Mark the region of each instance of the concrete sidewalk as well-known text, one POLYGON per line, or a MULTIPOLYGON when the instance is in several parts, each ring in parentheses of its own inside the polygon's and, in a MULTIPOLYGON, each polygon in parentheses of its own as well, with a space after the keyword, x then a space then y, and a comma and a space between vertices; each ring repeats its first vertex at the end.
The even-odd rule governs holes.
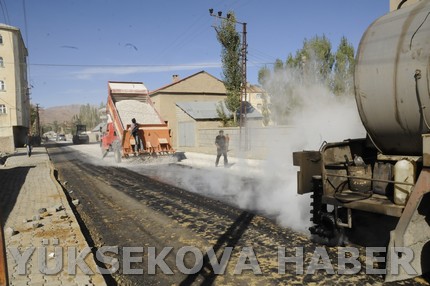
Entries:
POLYGON ((91 253, 86 256, 85 263, 75 263, 71 252, 76 253, 76 258, 88 245, 62 189, 55 179, 49 157, 44 147, 35 147, 31 157, 26 156, 25 149, 18 149, 18 152, 8 158, 4 166, 0 166, 0 213, 5 236, 7 255, 9 285, 106 285, 102 276, 96 272, 96 266, 91 253), (69 267, 75 264, 88 266, 93 275, 85 274, 79 266, 69 267), (26 260, 26 254, 30 256, 26 260))

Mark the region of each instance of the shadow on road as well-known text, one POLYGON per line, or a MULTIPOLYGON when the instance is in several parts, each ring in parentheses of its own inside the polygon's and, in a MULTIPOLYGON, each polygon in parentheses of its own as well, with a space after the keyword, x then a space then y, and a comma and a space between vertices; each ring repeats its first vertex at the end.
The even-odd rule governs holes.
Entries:
POLYGON ((28 173, 31 168, 34 168, 34 166, 30 166, 26 167, 18 167, 7 169, 0 169, 0 210, 1 220, 2 226, 6 222, 8 217, 10 213, 14 207, 18 196, 25 181, 28 173))
MULTIPOLYGON (((248 228, 251 222, 255 215, 251 213, 244 211, 240 215, 235 221, 222 236, 218 239, 216 244, 213 247, 214 253, 220 252, 222 257, 223 250, 219 252, 220 249, 224 249, 227 247, 235 247, 240 239, 244 233, 248 228)), ((202 276, 204 279, 200 285, 212 285, 217 277, 211 265, 208 254, 203 257, 203 266, 199 272, 190 275, 184 280, 179 285, 184 286, 192 285, 199 276, 202 276)), ((218 261, 220 260, 220 257, 217 257, 218 261)))

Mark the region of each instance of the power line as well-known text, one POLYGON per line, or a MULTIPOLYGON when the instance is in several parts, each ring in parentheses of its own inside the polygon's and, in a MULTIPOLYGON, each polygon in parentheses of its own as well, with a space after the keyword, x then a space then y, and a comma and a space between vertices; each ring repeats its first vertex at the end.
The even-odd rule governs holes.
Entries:
MULTIPOLYGON (((25 35, 27 50, 29 50, 29 46, 30 46, 28 38, 28 24, 27 19, 26 4, 26 0, 23 0, 23 7, 24 21, 25 35)), ((27 80, 27 85, 30 85, 30 87, 27 87, 26 100, 31 100, 30 94, 30 90, 31 84, 29 83, 31 80, 31 71, 30 67, 31 65, 30 61, 30 57, 31 56, 27 55, 27 69, 28 73, 27 77, 28 81, 27 80)), ((31 127, 31 118, 29 117, 30 122, 29 126, 31 127)))
POLYGON ((32 63, 31 66, 36 66, 57 67, 198 67, 202 66, 213 67, 218 67, 222 64, 220 63, 204 63, 198 64, 200 63, 194 64, 173 64, 175 65, 169 64, 148 64, 126 65, 121 65, 99 64, 66 64, 44 63, 32 63))
POLYGON ((25 35, 27 45, 27 49, 29 48, 28 33, 28 26, 27 19, 26 4, 26 0, 23 0, 23 9, 24 19, 25 35))
POLYGON ((264 60, 267 61, 275 61, 277 57, 275 57, 264 52, 260 50, 254 48, 250 48, 249 51, 250 54, 254 56, 264 60))
MULTIPOLYGON (((146 64, 132 65, 113 65, 91 64, 64 64, 42 63, 38 63, 30 64, 31 66, 48 67, 63 67, 68 68, 66 67, 74 68, 72 67, 91 68, 136 68, 159 67, 168 67, 172 68, 179 67, 194 67, 199 68, 197 67, 217 68, 221 67, 221 62, 219 63, 213 63, 191 64, 152 64, 144 65, 146 64)), ((248 60, 252 64, 249 66, 259 66, 272 65, 275 63, 273 62, 262 61, 256 60, 248 60)))
POLYGON ((168 45, 160 52, 160 56, 163 56, 167 50, 174 50, 175 46, 178 46, 184 44, 182 43, 187 41, 185 40, 190 37, 192 38, 194 37, 193 33, 196 29, 195 28, 199 29, 202 25, 200 25, 201 20, 203 19, 203 15, 199 16, 194 22, 192 22, 190 26, 189 26, 180 34, 168 45))
POLYGON ((8 13, 7 9, 6 4, 5 2, 0 0, 0 7, 2 11, 3 16, 6 24, 9 25, 10 25, 10 22, 8 13))

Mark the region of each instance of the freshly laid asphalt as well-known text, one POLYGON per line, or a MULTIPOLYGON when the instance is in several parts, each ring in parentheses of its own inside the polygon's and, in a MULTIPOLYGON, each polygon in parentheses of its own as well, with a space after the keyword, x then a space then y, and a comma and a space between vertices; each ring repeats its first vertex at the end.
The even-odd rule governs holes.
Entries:
MULTIPOLYGON (((80 267, 79 259, 70 258, 69 251, 73 250, 77 257, 88 245, 81 228, 71 206, 73 204, 67 197, 64 190, 55 177, 52 163, 45 147, 34 147, 31 157, 27 156, 26 148, 18 148, 14 154, 0 158, 0 221, 3 228, 7 261, 7 274, 9 285, 106 285, 103 276, 97 273, 95 260, 90 252, 85 258, 85 264, 89 266, 92 275, 85 274, 80 267), (78 264, 69 269, 70 263, 78 264)), ((195 153, 189 153, 185 165, 196 165, 201 167, 213 165, 214 156, 195 153)), ((233 158, 233 165, 236 163, 233 158)))

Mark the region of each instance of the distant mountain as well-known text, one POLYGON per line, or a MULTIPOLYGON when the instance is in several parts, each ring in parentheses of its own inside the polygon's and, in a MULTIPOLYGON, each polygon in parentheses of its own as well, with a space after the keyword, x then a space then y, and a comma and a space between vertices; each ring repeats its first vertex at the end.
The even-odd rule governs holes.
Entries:
POLYGON ((71 121, 73 116, 75 115, 79 115, 81 105, 77 104, 73 105, 59 106, 56 107, 44 108, 40 110, 40 116, 41 124, 43 125, 52 123, 56 120, 59 124, 65 121, 71 121))

